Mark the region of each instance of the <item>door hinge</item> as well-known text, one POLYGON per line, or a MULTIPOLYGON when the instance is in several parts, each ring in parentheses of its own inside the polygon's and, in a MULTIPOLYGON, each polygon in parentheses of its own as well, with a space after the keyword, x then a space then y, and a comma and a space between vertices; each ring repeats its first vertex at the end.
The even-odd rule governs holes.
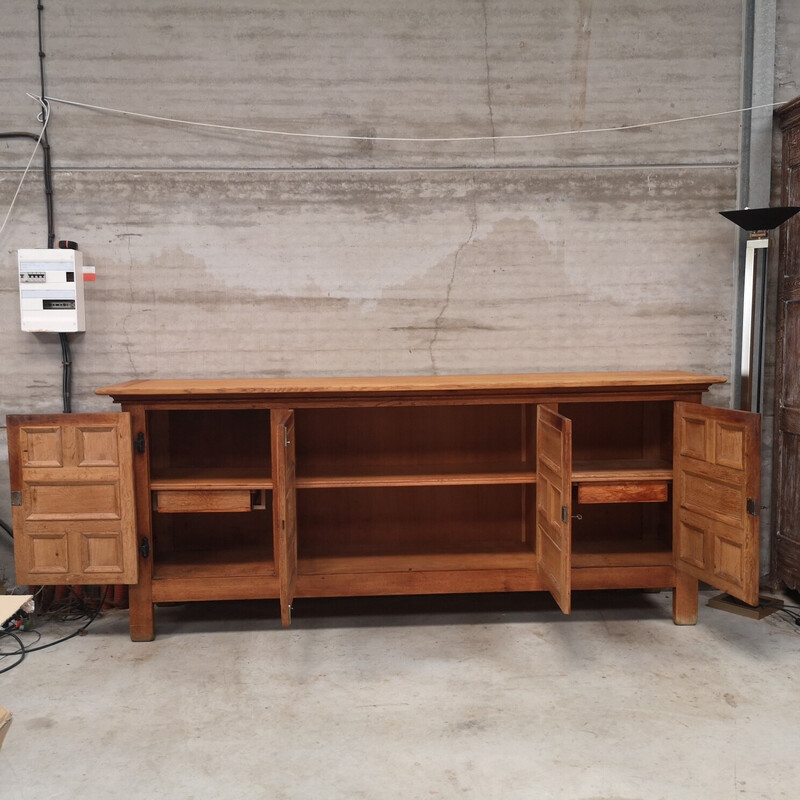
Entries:
POLYGON ((137 453, 144 454, 146 446, 145 441, 145 437, 143 432, 139 432, 134 441, 134 448, 137 453))
POLYGON ((139 552, 144 559, 148 558, 150 554, 150 545, 148 537, 142 537, 139 547, 139 552))
POLYGON ((22 506, 22 491, 11 491, 10 495, 11 499, 11 506, 22 506))
POLYGON ((563 505, 561 509, 561 514, 562 522, 566 524, 569 520, 569 513, 567 505, 563 505))
POLYGON ((754 498, 747 498, 746 505, 746 510, 748 515, 753 516, 759 516, 759 507, 758 500, 754 498))
POLYGON ((284 447, 288 447, 291 443, 291 441, 289 435, 289 430, 288 426, 283 426, 284 440, 284 447))

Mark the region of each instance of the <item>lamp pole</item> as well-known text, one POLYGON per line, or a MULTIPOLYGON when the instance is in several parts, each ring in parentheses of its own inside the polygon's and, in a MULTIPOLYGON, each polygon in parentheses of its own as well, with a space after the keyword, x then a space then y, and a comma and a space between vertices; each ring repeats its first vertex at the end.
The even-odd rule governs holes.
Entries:
POLYGON ((739 375, 740 383, 740 409, 761 413, 763 404, 764 346, 767 303, 768 232, 777 227, 800 211, 800 207, 770 207, 719 212, 750 234, 746 246, 742 310, 739 325, 741 336, 741 355, 739 375))
POLYGON ((751 232, 746 244, 743 303, 740 324, 741 340, 740 382, 741 394, 740 407, 745 410, 761 413, 763 400, 764 342, 766 315, 766 283, 768 240, 766 231, 751 232))

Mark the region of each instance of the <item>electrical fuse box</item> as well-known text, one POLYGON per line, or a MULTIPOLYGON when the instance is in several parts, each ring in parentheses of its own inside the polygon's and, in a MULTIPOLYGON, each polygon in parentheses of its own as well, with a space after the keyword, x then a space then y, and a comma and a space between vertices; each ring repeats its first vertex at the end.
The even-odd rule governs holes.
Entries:
POLYGON ((21 325, 22 331, 35 332, 73 332, 85 330, 84 288, 82 255, 78 250, 64 249, 19 249, 18 255, 21 325))

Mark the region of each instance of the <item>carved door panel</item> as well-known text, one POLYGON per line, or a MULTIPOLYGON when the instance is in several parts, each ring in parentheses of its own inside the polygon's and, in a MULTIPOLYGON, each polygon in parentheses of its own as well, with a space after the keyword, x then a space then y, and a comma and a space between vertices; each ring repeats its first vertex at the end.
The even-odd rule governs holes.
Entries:
POLYGON ((130 418, 128 413, 15 416, 8 417, 8 435, 15 545, 16 578, 18 582, 38 585, 53 584, 131 584, 137 582, 136 524, 133 481, 130 418))
POLYGON ((276 549, 276 562, 280 585, 281 618, 284 626, 289 626, 291 619, 291 607, 294 599, 297 576, 297 525, 296 502, 295 435, 294 412, 290 410, 272 410, 272 443, 274 486, 274 498, 273 502, 276 549))
POLYGON ((758 548, 760 493, 760 418, 757 414, 680 402, 675 404, 674 522, 673 553, 677 568, 752 605, 757 605, 759 585, 758 548))
POLYGON ((539 572, 545 585, 565 614, 571 613, 571 534, 572 432, 570 420, 540 405, 537 414, 536 552, 539 572))

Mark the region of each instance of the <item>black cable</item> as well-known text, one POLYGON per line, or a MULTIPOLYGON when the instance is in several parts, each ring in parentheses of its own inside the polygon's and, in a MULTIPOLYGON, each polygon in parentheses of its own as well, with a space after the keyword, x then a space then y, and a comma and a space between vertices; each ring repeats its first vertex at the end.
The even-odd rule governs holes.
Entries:
MULTIPOLYGON (((52 172, 51 168, 50 149, 45 132, 40 142, 43 158, 43 174, 45 191, 46 207, 48 226, 48 244, 55 240, 53 212, 52 172)), ((26 138, 35 141, 39 141, 39 134, 13 131, 14 132, 0 132, 0 140, 26 138)))
POLYGON ((109 588, 107 585, 106 588, 91 618, 81 627, 72 633, 62 638, 44 645, 33 648, 27 648, 25 653, 30 653, 39 651, 57 645, 83 633, 92 623, 97 618, 105 603, 109 588))
POLYGON ((15 633, 6 630, 2 636, 8 636, 16 640, 19 646, 18 650, 12 653, 4 654, 10 656, 19 655, 19 659, 11 665, 0 670, 0 674, 7 672, 16 667, 24 661, 28 651, 19 636, 15 633))
MULTIPOLYGON (((53 249, 55 242, 55 235, 53 205, 52 172, 47 130, 45 127, 42 137, 42 144, 45 160, 44 180, 47 208, 48 228, 47 249, 53 249)), ((64 413, 71 413, 71 356, 67 334, 62 331, 59 335, 62 349, 62 404, 64 413)), ((46 98, 44 60, 46 56, 43 44, 43 15, 44 7, 42 3, 38 1, 37 6, 41 99, 45 115, 49 115, 49 103, 46 98)))
MULTIPOLYGON (((7 636, 13 634, 21 639, 24 636, 30 635, 37 637, 27 645, 23 639, 22 644, 26 651, 30 646, 38 643, 42 637, 41 632, 37 630, 27 630, 23 628, 17 628, 15 624, 11 623, 6 625, 4 630, 0 631, 0 641, 7 636)), ((18 654, 18 650, 6 652, 0 651, 0 659, 8 658, 18 654)))
POLYGON ((39 141, 39 135, 28 132, 17 131, 17 132, 12 131, 10 132, 0 132, 0 139, 8 139, 25 138, 29 138, 35 141, 39 141))
MULTIPOLYGON (((43 156, 43 178, 46 204, 47 224, 47 249, 53 249, 55 242, 55 235, 51 154, 47 130, 45 126, 41 135, 20 131, 4 132, 0 133, 0 139, 29 138, 40 143, 43 156)), ((66 333, 60 333, 62 352, 62 403, 64 413, 71 413, 71 356, 66 333)), ((41 121, 44 126, 50 111, 48 102, 46 98, 44 60, 46 56, 43 43, 43 17, 44 5, 37 1, 38 31, 41 101, 43 108, 41 121)), ((13 537, 11 531, 3 525, 4 529, 13 537)))
MULTIPOLYGON (((48 220, 48 230, 47 249, 54 248, 55 239, 53 208, 52 173, 51 175, 49 145, 47 132, 45 128, 42 138, 43 151, 47 154, 44 179, 48 220)), ((44 7, 42 3, 37 2, 38 21, 39 59, 40 69, 41 101, 49 114, 49 105, 46 99, 44 65, 45 53, 43 47, 43 15, 44 7)))
POLYGON ((0 526, 8 535, 13 541, 14 538, 13 529, 8 525, 0 518, 0 526))
POLYGON ((62 404, 64 413, 71 413, 71 355, 67 333, 59 333, 62 351, 62 404))
MULTIPOLYGON (((8 636, 14 639, 18 645, 18 649, 7 653, 0 652, 0 659, 15 656, 19 656, 18 660, 9 666, 0 670, 0 674, 11 670, 19 665, 29 653, 47 649, 84 633, 102 611, 110 587, 106 586, 103 595, 91 616, 87 622, 69 635, 43 645, 35 647, 26 646, 18 634, 25 633, 30 633, 37 636, 36 642, 41 641, 41 633, 37 631, 19 631, 15 632, 10 630, 0 631, 0 640, 8 636)), ((77 599, 84 605, 76 593, 69 587, 77 599)))

